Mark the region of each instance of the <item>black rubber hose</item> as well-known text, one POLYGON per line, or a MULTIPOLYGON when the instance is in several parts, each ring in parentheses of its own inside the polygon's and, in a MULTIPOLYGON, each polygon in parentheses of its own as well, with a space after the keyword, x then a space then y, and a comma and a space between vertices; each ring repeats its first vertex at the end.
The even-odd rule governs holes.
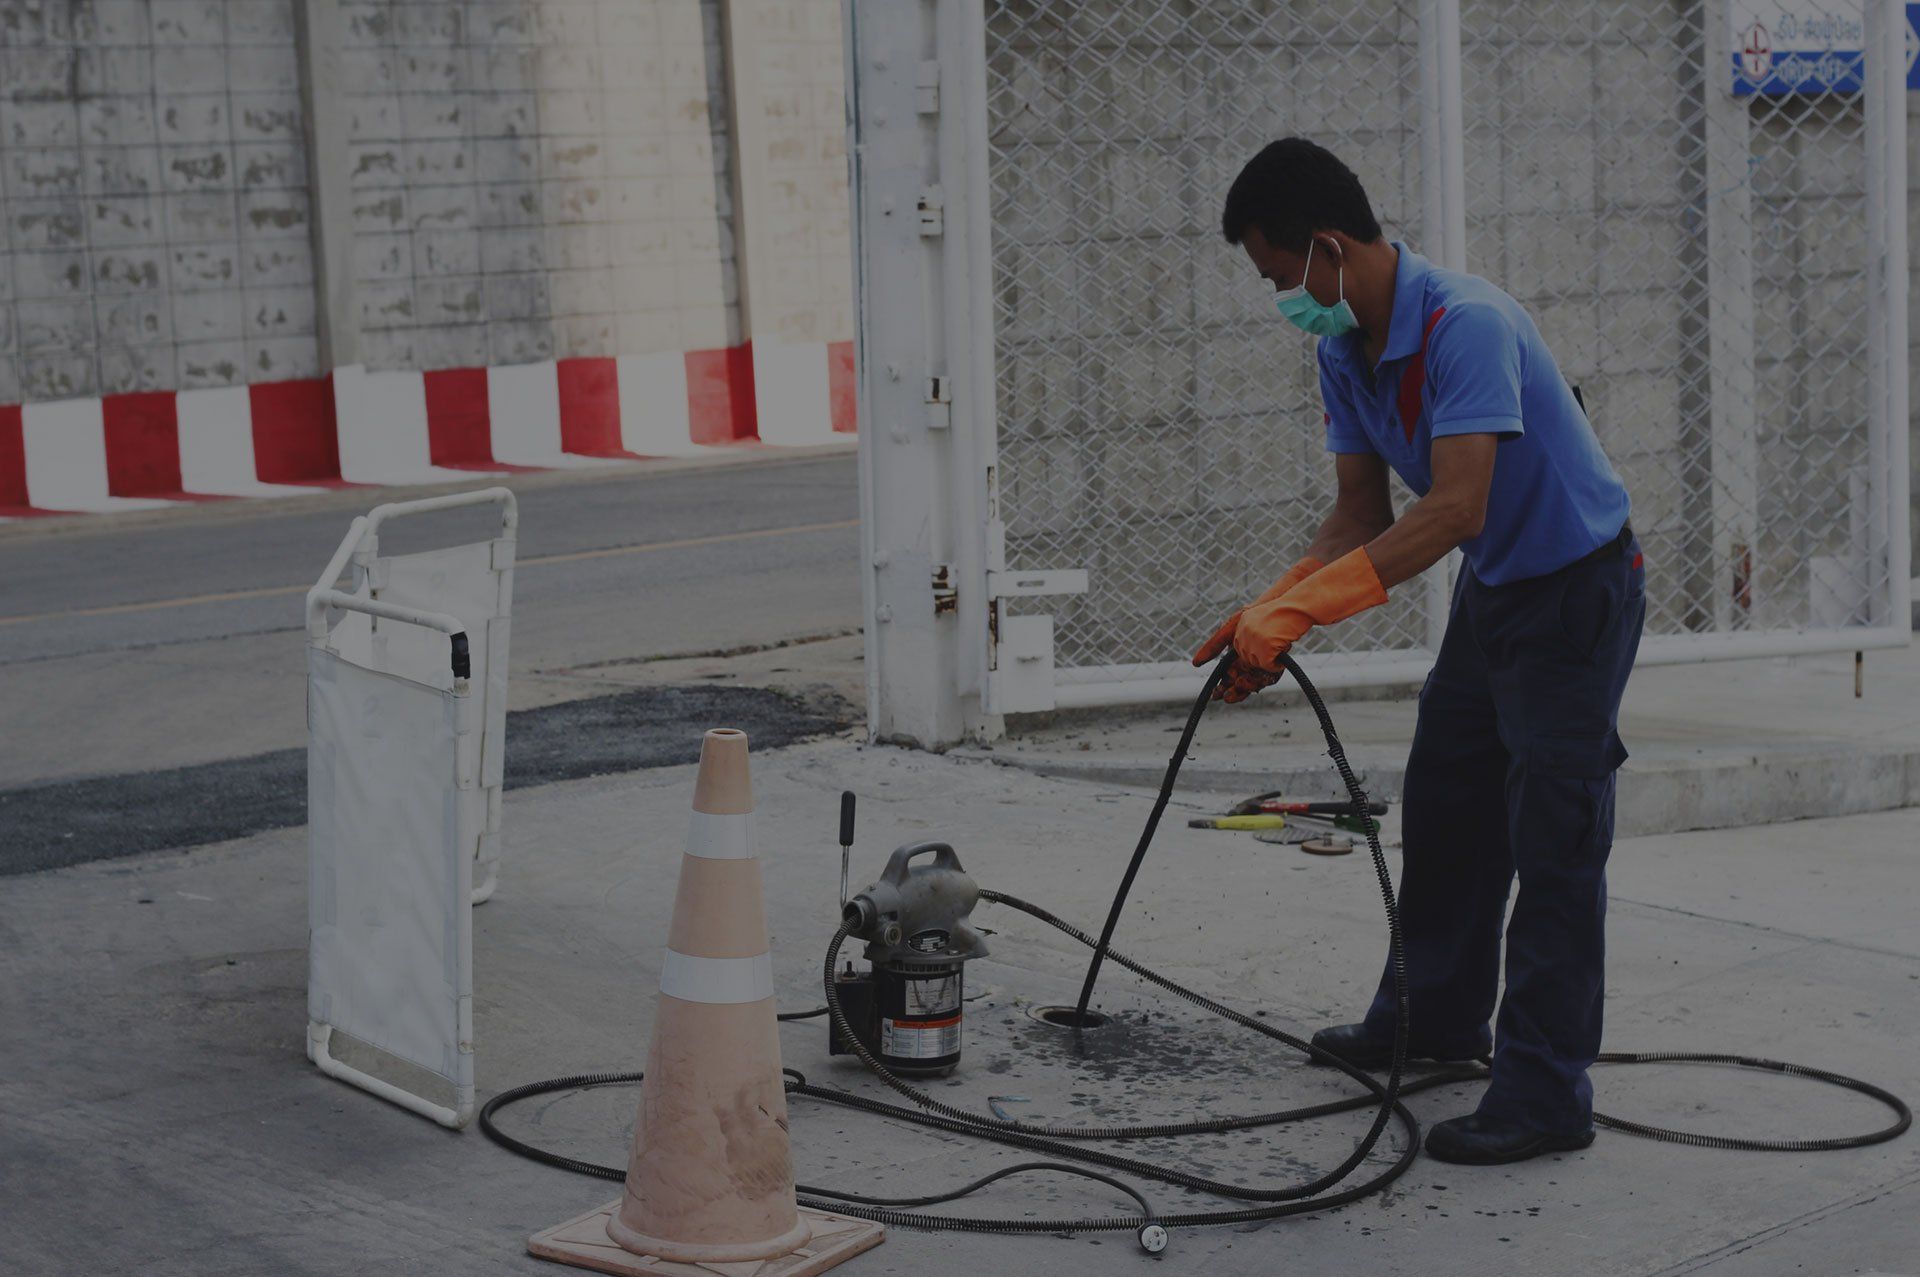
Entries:
POLYGON ((776 1013, 776 1020, 783 1022, 791 1022, 823 1017, 827 1015, 829 1009, 824 1005, 803 1011, 781 1012, 776 1013))
POLYGON ((1170 759, 1155 800, 1118 887, 1086 974, 1076 1006, 1077 1019, 1084 1024, 1093 989, 1124 905, 1174 790, 1178 775, 1202 718, 1215 690, 1223 680, 1233 661, 1233 652, 1229 649, 1213 666, 1188 716, 1170 759))
POLYGON ((1140 1208, 1143 1222, 1155 1219, 1151 1204, 1136 1188, 1122 1181, 1082 1166, 1056 1162, 1026 1162, 1004 1167, 958 1188, 944 1192, 914 1197, 886 1198, 815 1188, 807 1191, 843 1203, 884 1208, 909 1208, 941 1204, 962 1198, 1012 1175, 1034 1171, 1043 1171, 1078 1176, 1110 1186, 1133 1200, 1140 1208))
MULTIPOLYGON (((833 968, 852 925, 841 925, 829 947, 824 971, 825 1009, 780 1015, 780 1019, 803 1019, 827 1013, 870 1071, 917 1106, 911 1108, 808 1083, 802 1074, 787 1068, 788 1092, 873 1114, 1099 1165, 1188 1189, 1267 1205, 1156 1217, 1143 1196, 1122 1182, 1079 1166, 1022 1162, 945 1193, 886 1199, 797 1184, 800 1203, 904 1227, 998 1233, 1123 1230, 1149 1223, 1174 1226, 1251 1222, 1328 1209, 1378 1192, 1406 1170, 1419 1150, 1419 1126, 1400 1098, 1435 1086, 1485 1079, 1485 1070, 1441 1072, 1402 1084, 1407 1018, 1405 973, 1397 906, 1376 827, 1367 835, 1389 922, 1391 960, 1398 1004, 1393 1065, 1386 1085, 1295 1036, 1182 986, 1110 947, 1113 932, 1208 701, 1229 665, 1230 654, 1214 667, 1190 715, 1099 939, 1016 897, 984 889, 980 898, 1025 912, 1094 949, 1078 1007, 1083 1014, 1105 958, 1212 1014, 1301 1050, 1360 1082, 1370 1094, 1274 1113, 1126 1127, 1061 1127, 992 1119, 941 1103, 890 1072, 854 1035, 838 1000, 833 968), (1155 1163, 1089 1148, 1084 1141, 1241 1130, 1352 1111, 1379 1102, 1371 1129, 1340 1167, 1307 1183, 1279 1190, 1213 1181, 1155 1163), (1128 1193, 1140 1207, 1142 1216, 1068 1220, 998 1219, 923 1215, 904 1208, 955 1200, 1012 1174, 1040 1170, 1081 1175, 1128 1193), (1400 1120, 1409 1136, 1397 1159, 1380 1173, 1337 1192, 1326 1192, 1359 1165, 1376 1145, 1390 1114, 1400 1120)), ((1870 1096, 1894 1111, 1896 1121, 1864 1135, 1794 1140, 1743 1139, 1686 1132, 1594 1113, 1596 1125, 1652 1139, 1711 1148, 1802 1152, 1860 1148, 1895 1138, 1911 1127, 1911 1111, 1900 1098, 1873 1084, 1829 1071, 1762 1058, 1720 1054, 1608 1052, 1597 1058, 1599 1064, 1690 1063, 1743 1067, 1808 1078, 1870 1096)), ((567 1076, 514 1088, 491 1098, 478 1115, 482 1131, 495 1142, 522 1156, 572 1172, 618 1181, 625 1171, 543 1150, 504 1134, 492 1120, 499 1109, 532 1095, 641 1081, 639 1072, 567 1076)), ((1289 656, 1282 659, 1314 709, 1356 815, 1369 806, 1318 692, 1289 656)))
POLYGON ((1831 1071, 1766 1058, 1728 1054, 1687 1052, 1603 1052, 1595 1059, 1597 1064, 1642 1064, 1685 1063, 1753 1069, 1819 1081, 1873 1098, 1895 1112, 1895 1122, 1862 1135, 1803 1139, 1758 1139, 1709 1135, 1656 1126, 1594 1112, 1594 1123, 1604 1128, 1659 1141, 1724 1150, 1776 1152, 1817 1152, 1862 1148, 1894 1139, 1911 1128, 1912 1111, 1900 1097, 1874 1084, 1831 1071))
MULTIPOLYGON (((615 1182, 624 1181, 626 1169, 580 1160, 524 1143, 500 1130, 492 1118, 500 1108, 533 1096, 555 1092, 640 1083, 645 1078, 642 1072, 571 1075, 517 1087, 492 1097, 478 1115, 482 1131, 497 1144, 528 1159, 574 1173, 615 1182)), ((1030 1162, 1004 1167, 949 1192, 902 1198, 875 1197, 815 1186, 797 1185, 797 1193, 834 1202, 897 1209, 940 1204, 963 1197, 1011 1175, 1032 1171, 1046 1171, 1079 1176, 1109 1185, 1132 1199, 1140 1207, 1143 1223, 1155 1217, 1149 1201, 1133 1186, 1082 1166, 1051 1162, 1030 1162)), ((789 1093, 819 1093, 797 1070, 785 1069, 790 1078, 789 1093)), ((903 1109, 899 1112, 909 1117, 919 1116, 903 1109)))

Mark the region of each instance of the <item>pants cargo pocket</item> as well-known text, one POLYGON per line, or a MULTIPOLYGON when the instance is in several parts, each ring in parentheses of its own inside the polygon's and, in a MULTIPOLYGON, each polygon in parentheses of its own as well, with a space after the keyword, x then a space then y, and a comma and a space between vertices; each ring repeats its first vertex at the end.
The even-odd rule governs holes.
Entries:
POLYGON ((1611 845, 1614 827, 1615 771, 1629 757, 1616 732, 1594 735, 1539 736, 1530 743, 1526 757, 1530 779, 1527 802, 1548 808, 1531 814, 1543 825, 1556 830, 1568 853, 1578 855, 1604 853, 1611 845))
POLYGON ((1529 768, 1539 775, 1569 778, 1598 779, 1610 776, 1629 756, 1617 733, 1612 731, 1598 735, 1545 735, 1534 738, 1528 747, 1529 768))

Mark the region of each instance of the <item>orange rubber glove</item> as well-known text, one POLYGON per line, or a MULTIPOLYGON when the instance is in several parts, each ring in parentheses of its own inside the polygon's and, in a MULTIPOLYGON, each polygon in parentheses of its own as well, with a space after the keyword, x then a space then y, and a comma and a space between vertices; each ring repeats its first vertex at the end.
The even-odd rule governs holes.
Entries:
POLYGON ((1316 625, 1334 624, 1387 601, 1388 596, 1363 545, 1320 570, 1278 599, 1245 610, 1233 638, 1238 665, 1275 672, 1281 655, 1316 625))
POLYGON ((1278 599, 1324 566, 1321 560, 1308 556, 1302 558, 1252 603, 1238 610, 1227 618, 1193 655, 1192 662, 1195 666, 1203 666, 1215 659, 1231 645, 1236 630, 1243 615, 1252 608, 1278 599))

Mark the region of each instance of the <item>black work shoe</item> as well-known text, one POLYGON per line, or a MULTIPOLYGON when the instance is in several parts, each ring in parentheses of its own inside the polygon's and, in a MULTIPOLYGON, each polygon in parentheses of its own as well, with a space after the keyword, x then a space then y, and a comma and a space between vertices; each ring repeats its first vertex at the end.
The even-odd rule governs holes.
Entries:
POLYGON ((1515 1122, 1483 1116, 1476 1113, 1436 1123, 1427 1135, 1426 1152, 1437 1160, 1459 1164, 1488 1165, 1518 1162, 1548 1153, 1583 1150, 1592 1144, 1596 1134, 1591 1127, 1579 1134, 1559 1135, 1538 1131, 1515 1122))
MULTIPOLYGON (((1313 1034, 1311 1044, 1359 1069, 1372 1071, 1390 1068, 1392 1062, 1393 1044, 1391 1037, 1384 1039, 1373 1036, 1363 1023, 1329 1027, 1313 1034)), ((1444 1055, 1422 1054, 1410 1045, 1406 1061, 1462 1062, 1477 1059, 1478 1054, 1444 1055)))

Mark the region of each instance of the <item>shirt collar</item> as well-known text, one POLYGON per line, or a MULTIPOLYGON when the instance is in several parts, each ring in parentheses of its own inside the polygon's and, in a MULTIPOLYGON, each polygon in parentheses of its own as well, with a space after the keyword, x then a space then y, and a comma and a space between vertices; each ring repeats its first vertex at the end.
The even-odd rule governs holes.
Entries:
POLYGON ((1393 304, 1388 335, 1381 362, 1408 357, 1420 351, 1425 333, 1426 285, 1431 268, 1429 261, 1413 251, 1404 243, 1396 241, 1392 244, 1398 251, 1393 304))
MULTIPOLYGON (((1394 290, 1394 299, 1387 342, 1380 363, 1411 356, 1420 350, 1425 332, 1425 305, 1426 285, 1431 269, 1430 262, 1399 241, 1391 241, 1398 254, 1394 290)), ((1326 339, 1333 354, 1357 369, 1365 368, 1362 335, 1355 331, 1326 339)))

